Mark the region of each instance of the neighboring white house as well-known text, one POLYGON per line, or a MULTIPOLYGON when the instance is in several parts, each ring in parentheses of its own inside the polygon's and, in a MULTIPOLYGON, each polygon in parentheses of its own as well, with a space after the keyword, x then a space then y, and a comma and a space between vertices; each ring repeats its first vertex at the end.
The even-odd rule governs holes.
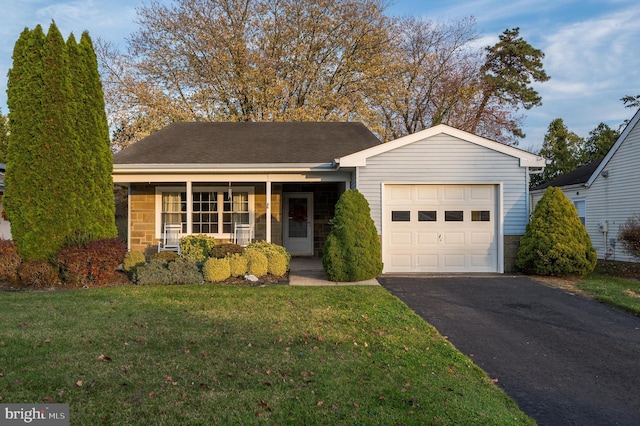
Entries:
POLYGON ((540 199, 547 186, 559 187, 569 199, 573 201, 584 224, 600 259, 636 261, 623 251, 617 238, 620 226, 626 222, 628 218, 640 212, 640 109, 633 117, 605 157, 599 162, 593 163, 550 182, 531 191, 533 206, 540 199), (573 180, 567 178, 573 175, 580 177, 573 180))
POLYGON ((10 224, 7 220, 4 219, 2 199, 4 191, 4 176, 6 169, 5 164, 0 163, 0 239, 11 239, 11 235, 10 224))

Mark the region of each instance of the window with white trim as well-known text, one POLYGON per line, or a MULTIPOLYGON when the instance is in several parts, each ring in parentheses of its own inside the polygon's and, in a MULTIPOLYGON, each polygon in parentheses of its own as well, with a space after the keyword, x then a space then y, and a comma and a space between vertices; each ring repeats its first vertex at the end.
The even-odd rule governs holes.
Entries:
POLYGON ((187 216, 188 212, 186 192, 184 188, 174 187, 156 187, 156 231, 158 235, 162 232, 165 223, 181 223, 184 234, 206 234, 221 238, 230 238, 235 224, 246 224, 253 225, 254 215, 254 189, 250 187, 235 187, 230 191, 228 187, 200 187, 194 186, 192 190, 191 205, 191 230, 187 230, 187 216))

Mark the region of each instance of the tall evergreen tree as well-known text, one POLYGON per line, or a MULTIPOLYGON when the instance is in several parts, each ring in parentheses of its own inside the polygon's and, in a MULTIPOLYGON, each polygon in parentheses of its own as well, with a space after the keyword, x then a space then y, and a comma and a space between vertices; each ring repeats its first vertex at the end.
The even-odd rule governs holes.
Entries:
POLYGON ((7 116, 3 115, 0 109, 0 163, 6 163, 6 158, 8 146, 8 137, 9 135, 8 120, 7 116))
POLYGON ((545 135, 542 147, 539 154, 551 162, 546 166, 542 174, 531 175, 531 187, 547 182, 563 174, 570 172, 580 165, 580 149, 584 142, 579 136, 567 128, 562 119, 558 118, 551 122, 545 135))
POLYGON ((95 55, 88 36, 78 45, 72 35, 66 44, 57 27, 52 23, 45 38, 39 26, 33 31, 25 30, 16 44, 14 51, 14 65, 9 75, 9 118, 12 131, 10 140, 7 170, 7 213, 12 224, 12 233, 22 256, 27 259, 46 259, 57 252, 69 236, 78 233, 87 234, 95 238, 112 237, 117 234, 114 216, 113 187, 111 180, 111 159, 104 106, 98 99, 101 95, 95 55))
POLYGON ((90 174, 87 180, 92 183, 92 193, 87 195, 91 203, 88 211, 91 221, 88 225, 94 237, 114 237, 118 234, 115 222, 115 209, 112 173, 112 154, 110 145, 109 128, 105 106, 104 95, 100 75, 98 71, 98 62, 89 33, 85 31, 82 35, 79 46, 82 55, 81 68, 85 74, 84 105, 86 109, 86 121, 79 129, 84 130, 80 140, 85 142, 85 152, 89 154, 90 174))
POLYGON ((37 222, 35 210, 40 208, 38 199, 42 189, 42 182, 37 172, 45 160, 41 148, 44 144, 41 129, 46 125, 41 116, 42 110, 40 103, 44 96, 43 77, 44 62, 43 57, 45 36, 39 24, 34 30, 25 29, 15 43, 13 54, 13 65, 8 74, 7 102, 9 109, 9 125, 12 130, 9 136, 9 143, 7 153, 7 172, 5 176, 5 193, 3 197, 3 205, 7 216, 11 223, 12 237, 18 244, 22 256, 27 259, 37 248, 37 242, 33 241, 32 234, 42 228, 37 222))

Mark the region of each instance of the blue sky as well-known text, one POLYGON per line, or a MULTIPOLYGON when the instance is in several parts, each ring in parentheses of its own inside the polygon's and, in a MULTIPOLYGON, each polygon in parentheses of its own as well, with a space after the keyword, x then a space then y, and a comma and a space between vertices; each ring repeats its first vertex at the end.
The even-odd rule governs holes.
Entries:
MULTIPOLYGON (((479 47, 497 43, 498 35, 508 28, 520 27, 520 34, 531 44, 545 53, 544 67, 552 80, 536 86, 543 99, 543 106, 525 112, 527 117, 523 128, 528 137, 519 144, 522 149, 538 150, 548 126, 554 118, 562 118, 569 129, 584 137, 602 121, 616 128, 636 111, 624 108, 620 99, 623 95, 640 95, 640 3, 636 0, 466 0, 389 0, 392 4, 387 10, 390 14, 423 16, 435 20, 458 19, 474 15, 480 35, 479 47)), ((72 32, 77 36, 87 29, 93 39, 102 38, 124 48, 127 36, 136 30, 136 7, 143 5, 143 0, 14 0, 4 3, 0 15, 0 107, 6 115, 6 75, 12 63, 11 56, 14 44, 23 28, 41 24, 46 32, 51 20, 55 21, 65 38, 72 32)))

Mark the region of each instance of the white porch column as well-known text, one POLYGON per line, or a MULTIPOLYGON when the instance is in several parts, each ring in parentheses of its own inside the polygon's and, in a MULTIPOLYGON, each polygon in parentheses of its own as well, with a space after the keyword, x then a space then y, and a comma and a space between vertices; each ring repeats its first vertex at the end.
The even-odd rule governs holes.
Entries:
POLYGON ((271 243, 271 205, 272 187, 272 183, 268 178, 265 184, 266 184, 266 241, 271 243))
POLYGON ((191 236, 192 226, 192 212, 193 208, 192 197, 192 181, 186 181, 186 234, 191 236))

